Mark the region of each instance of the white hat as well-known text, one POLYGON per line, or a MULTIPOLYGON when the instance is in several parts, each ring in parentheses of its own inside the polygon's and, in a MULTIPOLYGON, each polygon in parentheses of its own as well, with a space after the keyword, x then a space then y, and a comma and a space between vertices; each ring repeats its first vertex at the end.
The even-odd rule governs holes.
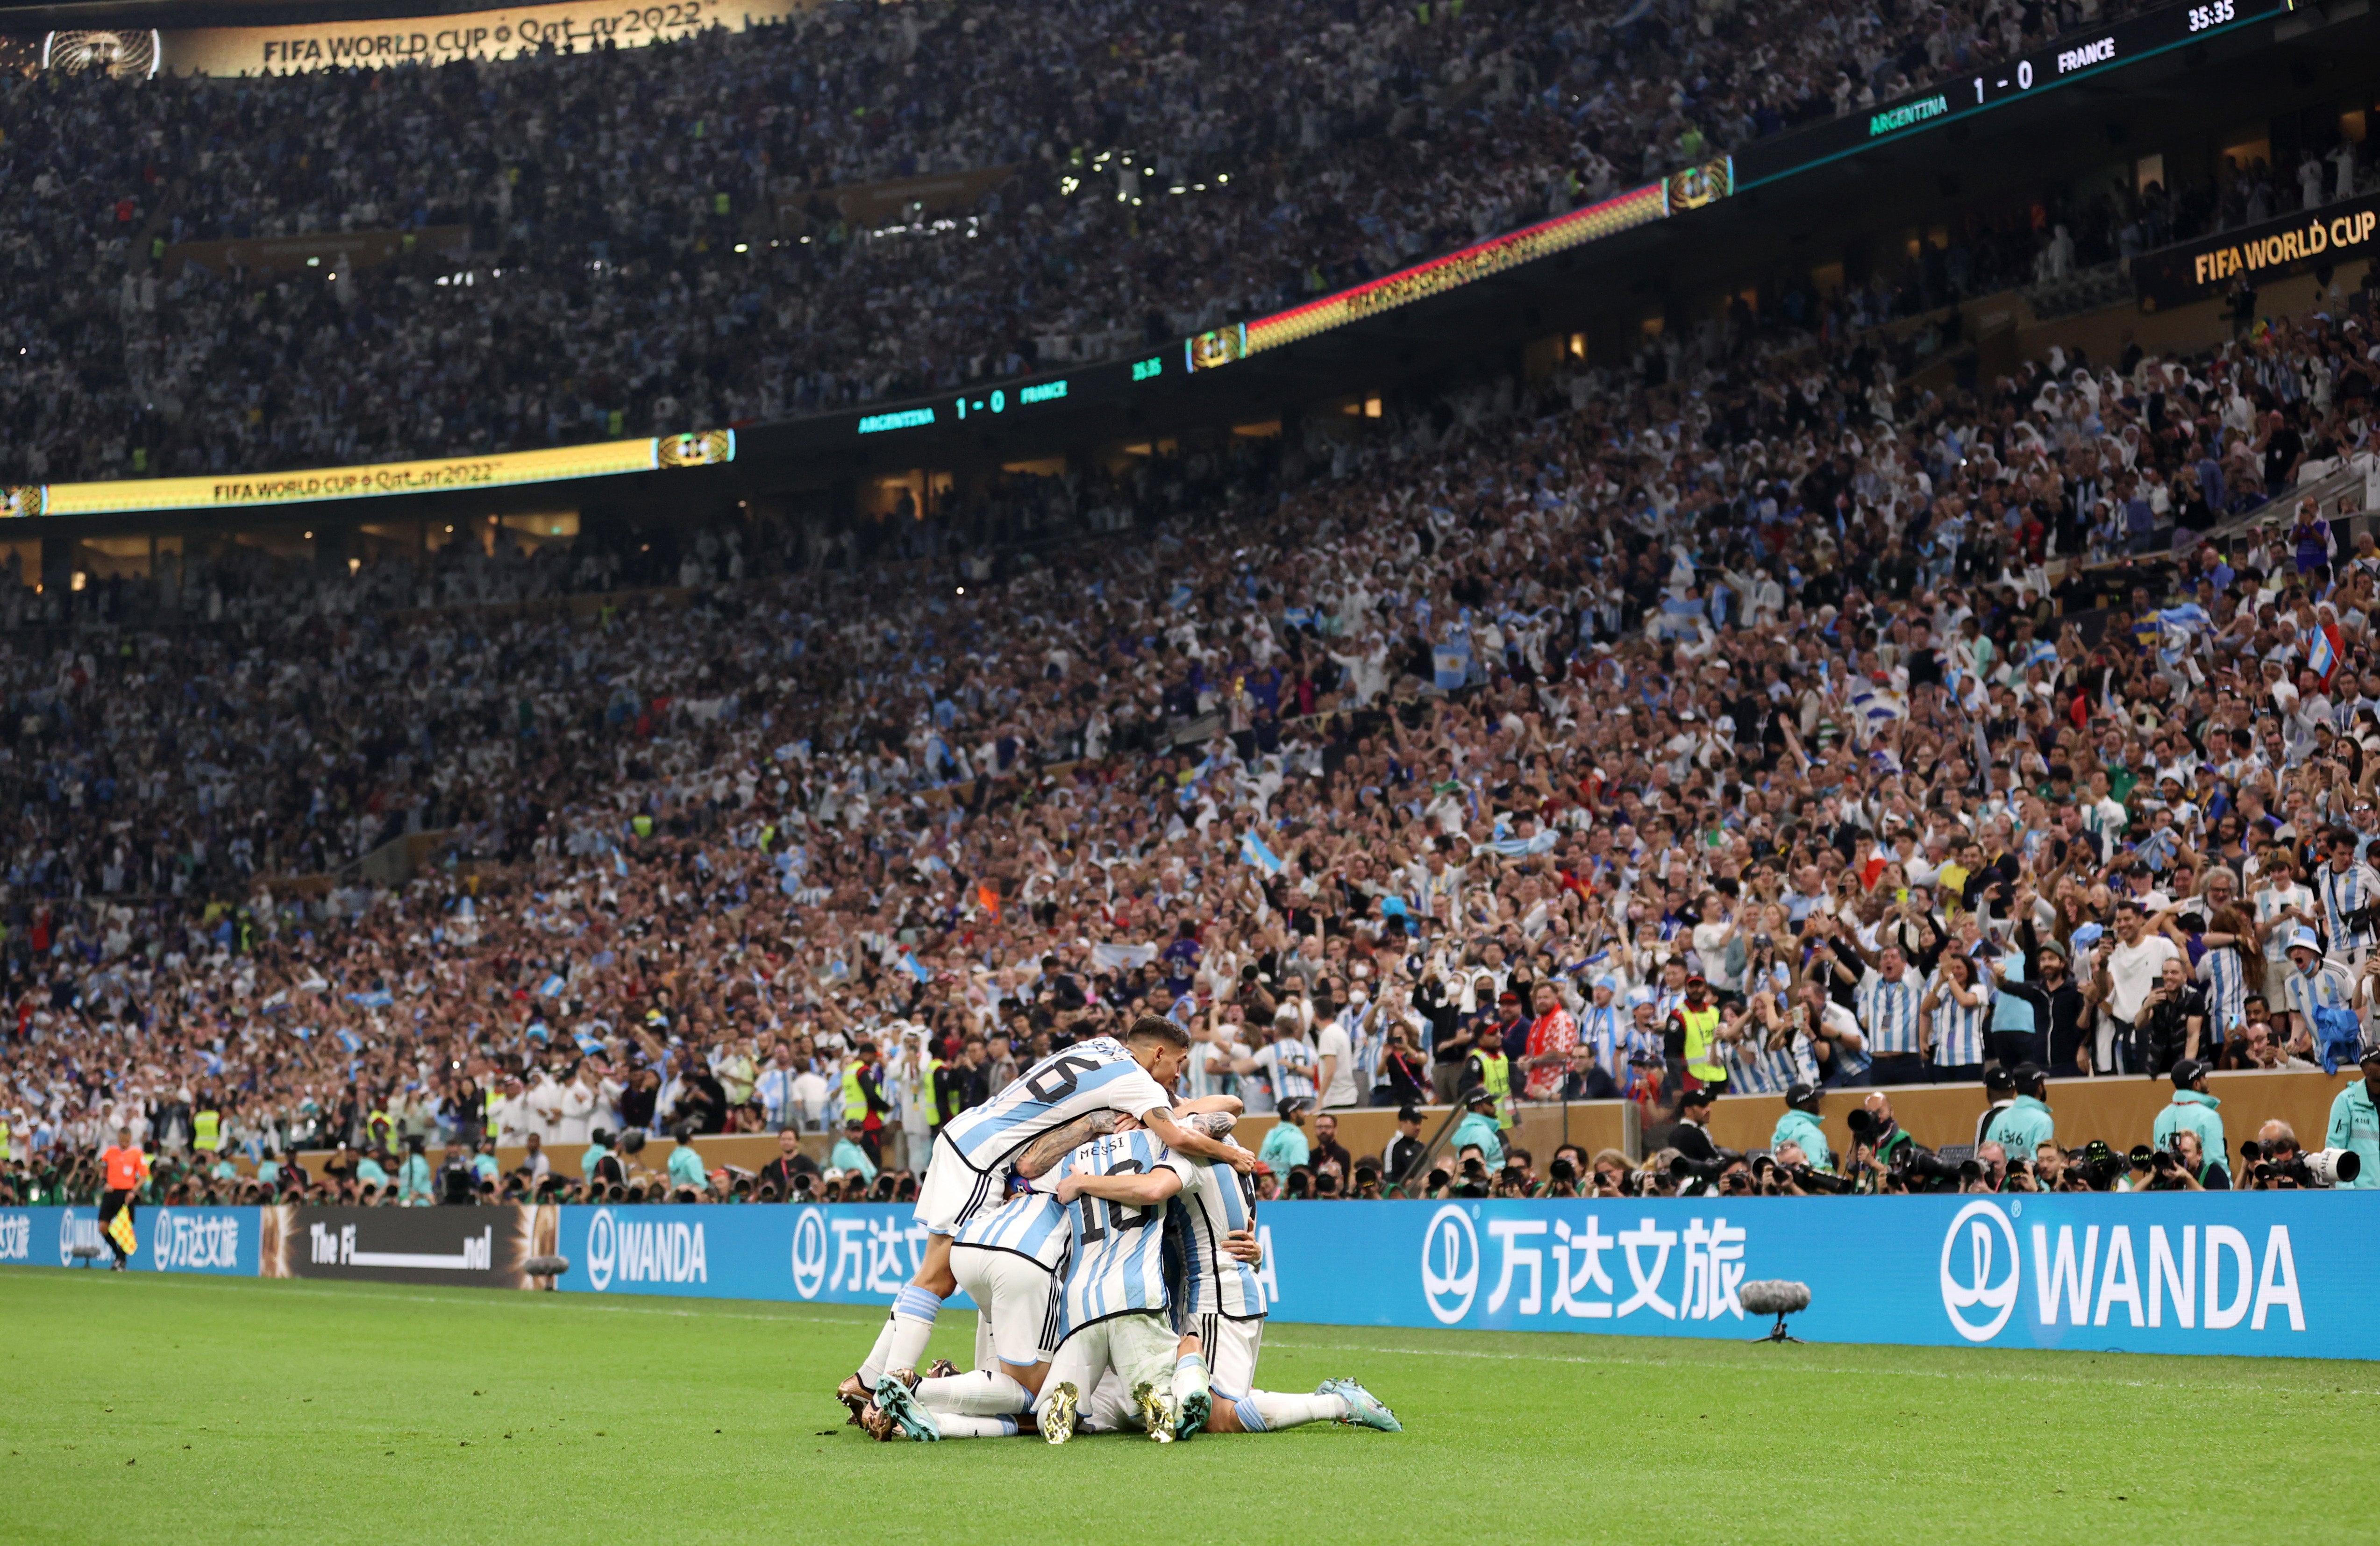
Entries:
POLYGON ((2293 930, 2288 937, 2286 948, 2291 951, 2302 948, 2319 955, 2321 948, 2316 936, 2311 929, 2301 925, 2293 930))

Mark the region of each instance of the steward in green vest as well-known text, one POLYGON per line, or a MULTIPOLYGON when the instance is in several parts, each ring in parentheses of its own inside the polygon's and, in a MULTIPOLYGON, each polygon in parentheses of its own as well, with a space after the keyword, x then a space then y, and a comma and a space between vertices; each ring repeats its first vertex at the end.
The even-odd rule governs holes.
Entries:
POLYGON ((1726 1070, 1717 1060, 1718 1031, 1720 1018, 1706 980, 1699 975, 1687 978, 1684 1004, 1671 1014, 1670 1026, 1665 1034, 1665 1055, 1682 1059, 1687 1075, 1704 1086, 1722 1092, 1726 1085, 1726 1070))
POLYGON ((1517 1120, 1511 1108, 1511 1065, 1496 1029, 1491 1026, 1484 1029, 1483 1038, 1468 1060, 1469 1083, 1480 1086, 1493 1098, 1500 1129, 1508 1132, 1516 1127, 1517 1120))
MULTIPOLYGON (((221 1114, 210 1105, 198 1111, 193 1117, 193 1143, 196 1150, 205 1153, 214 1153, 221 1149, 221 1114)), ((0 1143, 0 1159, 6 1159, 6 1143, 0 1143)))
POLYGON ((883 1126, 883 1115, 889 1107, 881 1093, 882 1066, 879 1051, 873 1043, 862 1041, 853 1049, 854 1061, 845 1065, 842 1078, 844 1118, 846 1123, 859 1122, 871 1136, 883 1126))

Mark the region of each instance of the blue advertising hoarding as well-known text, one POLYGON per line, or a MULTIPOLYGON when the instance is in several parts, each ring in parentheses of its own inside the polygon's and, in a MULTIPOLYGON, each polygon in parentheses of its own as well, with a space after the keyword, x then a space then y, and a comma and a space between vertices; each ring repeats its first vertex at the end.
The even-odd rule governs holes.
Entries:
POLYGON ((1737 1299, 1745 1281, 1782 1278, 1808 1284, 1813 1303, 1791 1321, 1794 1333, 1818 1341, 2306 1357, 2380 1357, 2380 1332, 2365 1306, 2380 1272, 2380 1194, 2277 1192, 1954 1196, 1872 1199, 1687 1199, 1277 1204, 1262 1211, 1278 1249, 1279 1320, 1382 1325, 1740 1338, 1766 1329, 1737 1299))
MULTIPOLYGON (((130 1264, 137 1270, 259 1276, 260 1209, 253 1207, 164 1207, 135 1210, 136 1249, 130 1264)), ((0 1265, 73 1266, 86 1259, 104 1268, 114 1257, 102 1236, 96 1206, 0 1208, 0 1265), (97 1258, 77 1259, 73 1249, 79 1244, 97 1248, 97 1258)))
MULTIPOLYGON (((1780 1278, 1807 1284, 1813 1298, 1791 1330, 1813 1341, 2363 1358, 2380 1357, 2380 1328, 2365 1308, 2380 1274, 2380 1192, 1961 1195, 1885 1199, 1640 1199, 1267 1204, 1259 1214, 1264 1285, 1281 1322, 1748 1339, 1767 1327, 1739 1301, 1746 1281, 1780 1278)), ((555 1285, 563 1291, 887 1306, 920 1260, 927 1238, 906 1206, 565 1206, 550 1238, 573 1265, 555 1285)), ((139 1269, 258 1274, 259 1210, 164 1208, 140 1211, 139 1269)), ((77 1241, 98 1241, 95 1209, 0 1209, 0 1264, 71 1264, 77 1241)))

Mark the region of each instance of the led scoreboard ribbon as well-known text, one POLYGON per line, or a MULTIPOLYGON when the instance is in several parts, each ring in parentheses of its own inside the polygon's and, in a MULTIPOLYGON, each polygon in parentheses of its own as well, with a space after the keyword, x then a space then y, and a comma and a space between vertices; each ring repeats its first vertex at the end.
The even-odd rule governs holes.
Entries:
POLYGON ((480 456, 249 474, 124 480, 0 488, 0 517, 52 517, 258 507, 310 502, 511 486, 727 463, 735 456, 735 432, 721 431, 480 456))
POLYGON ((2204 38, 2291 13, 2295 0, 2205 0, 2158 10, 2092 31, 2070 32, 2019 59, 1999 62, 1895 102, 1752 143, 1737 152, 1737 191, 1819 165, 1918 129, 1934 128, 2109 68, 2131 64, 2204 38))

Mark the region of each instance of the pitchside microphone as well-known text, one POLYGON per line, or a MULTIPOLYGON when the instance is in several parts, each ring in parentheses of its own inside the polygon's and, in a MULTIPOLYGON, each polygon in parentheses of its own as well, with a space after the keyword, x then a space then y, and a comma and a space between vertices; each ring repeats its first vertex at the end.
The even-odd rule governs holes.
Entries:
POLYGON ((1801 1343, 1803 1339, 1790 1335, 1786 1328, 1786 1316, 1806 1309, 1811 1302, 1811 1291, 1806 1284, 1787 1280, 1763 1280, 1742 1284, 1737 1297, 1745 1311, 1755 1315, 1776 1315, 1775 1326, 1766 1335, 1752 1340, 1758 1342, 1789 1342, 1801 1343))
MULTIPOLYGON (((531 1276, 556 1277, 567 1273, 572 1266, 569 1258, 558 1255, 542 1255, 528 1259, 524 1264, 524 1272, 531 1276)), ((1806 1302, 1806 1290, 1803 1296, 1806 1302)))

